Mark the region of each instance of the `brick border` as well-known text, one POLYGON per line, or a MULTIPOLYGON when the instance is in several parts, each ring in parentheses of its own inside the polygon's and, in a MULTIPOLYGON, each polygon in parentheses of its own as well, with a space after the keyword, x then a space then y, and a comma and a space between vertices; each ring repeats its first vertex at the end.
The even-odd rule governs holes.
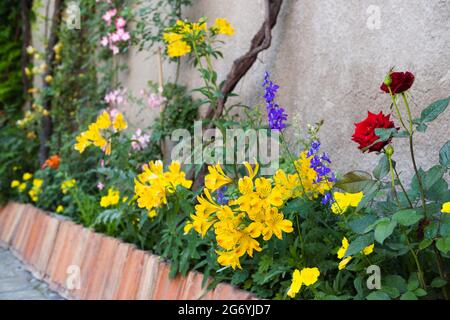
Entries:
POLYGON ((0 246, 9 248, 15 256, 19 258, 34 276, 48 283, 51 288, 67 299, 106 300, 176 300, 180 299, 185 300, 244 300, 257 299, 253 294, 239 289, 229 284, 221 283, 213 290, 208 291, 202 287, 203 274, 191 270, 186 277, 177 276, 171 280, 169 276, 170 265, 159 257, 137 248, 133 245, 124 243, 117 239, 100 234, 76 224, 65 217, 47 213, 29 204, 22 204, 11 202, 0 208, 0 246), (79 277, 75 276, 79 270, 79 277), (78 279, 80 285, 77 289, 78 279))

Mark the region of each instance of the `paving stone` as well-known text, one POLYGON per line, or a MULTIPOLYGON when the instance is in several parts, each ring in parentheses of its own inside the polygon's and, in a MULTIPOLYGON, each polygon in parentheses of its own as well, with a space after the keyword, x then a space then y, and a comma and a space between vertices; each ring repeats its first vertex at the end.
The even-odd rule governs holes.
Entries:
POLYGON ((18 259, 14 257, 12 253, 6 249, 0 248, 0 300, 60 300, 62 299, 57 293, 50 291, 47 284, 36 279, 27 271, 22 263, 18 259))

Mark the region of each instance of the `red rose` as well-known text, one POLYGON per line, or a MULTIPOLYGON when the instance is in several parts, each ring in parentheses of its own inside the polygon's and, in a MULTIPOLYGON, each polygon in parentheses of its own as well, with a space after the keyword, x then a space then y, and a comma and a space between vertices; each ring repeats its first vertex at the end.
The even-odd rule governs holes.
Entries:
MULTIPOLYGON (((408 72, 391 72, 390 74, 391 82, 390 87, 393 95, 394 94, 398 94, 406 91, 411 87, 413 83, 415 78, 413 74, 411 72, 407 71, 408 72)), ((387 85, 383 82, 380 88, 383 92, 389 93, 389 89, 387 85)))
MULTIPOLYGON (((380 138, 375 133, 375 129, 380 128, 395 128, 394 122, 390 120, 390 115, 384 115, 381 111, 379 114, 375 114, 368 112, 367 118, 360 122, 355 124, 355 131, 351 139, 359 144, 359 149, 363 149, 367 147, 369 152, 377 151, 381 151, 384 146, 390 143, 390 140, 382 142, 379 142, 373 145, 372 144, 380 138)), ((365 152, 366 150, 362 151, 365 152)))

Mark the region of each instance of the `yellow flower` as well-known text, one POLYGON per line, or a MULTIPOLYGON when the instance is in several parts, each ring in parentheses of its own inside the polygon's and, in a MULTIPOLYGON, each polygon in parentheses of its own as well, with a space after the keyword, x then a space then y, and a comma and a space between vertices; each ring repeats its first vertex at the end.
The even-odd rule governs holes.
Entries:
POLYGON ((26 66, 24 70, 26 75, 26 76, 30 77, 32 75, 32 71, 27 67, 26 66))
POLYGON ((344 269, 347 265, 352 259, 352 257, 350 256, 342 260, 341 261, 338 266, 339 271, 340 270, 344 269))
POLYGON ((76 137, 76 143, 73 148, 81 153, 83 153, 86 148, 91 144, 89 140, 88 140, 86 135, 83 131, 83 133, 76 137))
MULTIPOLYGON (((294 197, 296 198, 305 195, 310 199, 315 199, 320 195, 324 195, 327 191, 331 189, 332 185, 327 179, 323 179, 317 183, 318 174, 311 166, 311 160, 313 156, 307 157, 307 152, 305 151, 300 154, 299 159, 294 162, 295 167, 297 172, 297 178, 299 174, 301 178, 301 184, 299 179, 299 183, 300 187, 297 186, 294 190, 293 198, 294 197)), ((296 179, 295 177, 290 179, 296 179)))
POLYGON ((126 129, 127 127, 127 122, 126 122, 122 113, 118 113, 115 118, 113 124, 114 129, 115 129, 118 131, 122 131, 126 129))
POLYGON ((107 207, 115 205, 119 203, 120 196, 120 192, 112 188, 110 188, 108 189, 108 193, 107 195, 102 197, 100 202, 100 206, 103 207, 107 207))
POLYGON ((33 55, 36 51, 36 50, 33 46, 29 45, 26 49, 26 50, 29 55, 33 55))
POLYGON ((345 236, 342 240, 341 248, 338 250, 337 255, 338 259, 342 259, 344 256, 347 250, 349 245, 349 241, 348 240, 345 236))
POLYGON ((41 187, 43 183, 43 180, 41 179, 34 179, 32 185, 32 187, 28 193, 32 201, 36 202, 38 200, 38 196, 41 192, 41 187))
POLYGON ((167 52, 170 58, 171 57, 178 57, 182 56, 191 52, 191 46, 186 42, 181 40, 169 44, 167 47, 167 52))
POLYGON ((294 298, 300 290, 302 285, 309 286, 317 282, 319 275, 320 277, 320 272, 318 268, 314 267, 315 268, 304 268, 300 271, 297 269, 294 271, 291 285, 287 294, 289 297, 294 298))
POLYGON ((450 202, 445 202, 447 203, 443 203, 442 207, 441 212, 446 213, 450 213, 450 202))
POLYGON ((191 222, 187 222, 184 227, 183 229, 184 233, 184 235, 188 234, 193 227, 193 223, 191 222))
POLYGON ((292 281, 291 285, 287 294, 289 297, 294 298, 300 290, 303 283, 302 280, 301 276, 301 272, 297 269, 296 269, 293 274, 292 281))
POLYGON ((236 251, 232 250, 234 251, 223 252, 225 251, 217 251, 215 252, 219 255, 218 256, 217 260, 220 265, 225 266, 230 266, 234 269, 236 269, 236 267, 241 268, 242 268, 240 264, 239 257, 239 256, 236 251))
POLYGON ((226 19, 222 18, 218 18, 215 20, 215 24, 213 27, 218 30, 216 31, 220 34, 231 36, 234 35, 235 32, 233 28, 229 22, 226 19))
MULTIPOLYGON (((159 161, 152 161, 147 165, 145 166, 143 171, 135 180, 135 194, 137 197, 137 203, 140 208, 146 208, 149 212, 167 203, 167 194, 176 192, 177 185, 180 185, 186 188, 190 188, 192 184, 192 181, 185 178, 185 173, 181 171, 181 164, 177 161, 173 161, 169 167, 168 172, 163 172, 163 162, 159 161)), ((156 210, 154 214, 156 215, 156 210)))
POLYGON ((47 75, 44 79, 46 83, 51 83, 53 81, 53 77, 51 75, 47 75))
MULTIPOLYGON (((109 113, 105 111, 100 115, 98 116, 95 123, 96 123, 96 128, 101 129, 106 129, 110 127, 111 125, 111 121, 109 113)), ((94 128, 93 126, 92 128, 94 128)))
POLYGON ((374 244, 372 244, 368 246, 363 249, 362 252, 365 255, 369 255, 373 252, 374 248, 374 244))
POLYGON ((183 39, 183 35, 175 33, 176 32, 167 32, 163 34, 163 38, 168 44, 179 41, 183 39))
POLYGON ((76 185, 76 180, 74 179, 64 181, 61 185, 61 190, 63 194, 65 194, 72 188, 76 185))
POLYGON ((263 235, 263 239, 267 241, 271 238, 274 233, 276 237, 281 240, 282 238, 282 232, 289 233, 293 232, 292 222, 288 219, 284 219, 284 215, 282 213, 278 213, 278 208, 272 208, 266 211, 265 227, 262 233, 263 235))
POLYGON ((62 213, 64 211, 64 207, 62 205, 58 205, 56 209, 56 213, 62 213))
POLYGON ((315 267, 316 268, 306 268, 302 269, 301 274, 302 281, 304 285, 309 286, 317 282, 320 273, 319 269, 315 267))
POLYGON ((27 187, 27 184, 23 182, 23 183, 20 184, 18 188, 19 192, 23 192, 27 187))
POLYGON ((232 182, 232 179, 227 176, 222 169, 219 163, 214 166, 208 166, 208 168, 209 174, 205 176, 205 187, 208 189, 212 192, 222 187, 223 186, 232 182))
POLYGON ((333 196, 335 201, 332 205, 331 208, 333 213, 338 214, 343 214, 348 208, 349 207, 357 207, 364 196, 362 192, 354 193, 348 193, 334 192, 333 196))
POLYGON ((24 181, 27 181, 31 179, 33 175, 30 173, 24 173, 23 178, 24 181))
POLYGON ((11 188, 15 188, 19 186, 20 186, 20 182, 17 180, 13 180, 11 183, 11 188))

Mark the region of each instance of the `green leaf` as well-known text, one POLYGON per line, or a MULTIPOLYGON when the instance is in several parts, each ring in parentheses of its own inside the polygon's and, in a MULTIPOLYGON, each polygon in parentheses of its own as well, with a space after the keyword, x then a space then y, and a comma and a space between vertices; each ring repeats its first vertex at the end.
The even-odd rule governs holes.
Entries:
POLYGON ((447 99, 442 99, 434 102, 423 110, 419 119, 416 119, 418 123, 427 123, 432 121, 436 119, 441 113, 445 111, 450 101, 450 98, 445 98, 447 99))
POLYGON ((445 167, 450 167, 450 141, 449 139, 440 150, 439 155, 439 160, 441 165, 445 167))
POLYGON ((446 254, 446 253, 450 251, 450 237, 445 237, 447 238, 442 238, 438 239, 436 243, 436 247, 442 252, 446 254))
POLYGON ((379 142, 383 142, 387 141, 391 138, 397 133, 397 129, 395 128, 376 128, 375 130, 375 134, 380 138, 376 141, 379 142))
POLYGON ((357 170, 358 171, 352 171, 345 174, 335 185, 335 187, 339 188, 347 192, 356 193, 361 191, 367 186, 375 183, 370 174, 366 172, 357 170))
POLYGON ((415 290, 414 289, 414 294, 418 297, 426 296, 427 294, 427 293, 424 289, 420 288, 419 288, 415 290))
POLYGON ((364 234, 367 227, 373 224, 377 219, 377 217, 373 215, 364 215, 363 217, 352 220, 348 222, 348 225, 352 231, 358 234, 364 234))
POLYGON ((383 154, 380 159, 377 165, 373 171, 373 176, 377 179, 379 180, 383 178, 390 172, 390 168, 389 161, 386 155, 384 154, 383 154))
POLYGON ((413 292, 409 291, 405 293, 400 297, 400 300, 418 300, 417 296, 413 293, 413 292))
POLYGON ((365 298, 368 300, 390 300, 390 299, 389 295, 384 292, 380 291, 376 291, 371 293, 365 298))
POLYGON ((407 291, 407 284, 405 280, 401 276, 397 275, 386 275, 382 280, 382 287, 385 285, 390 287, 394 287, 397 289, 401 292, 403 292, 407 291))
POLYGON ((392 219, 396 221, 399 224, 405 226, 410 226, 415 224, 423 218, 423 213, 419 212, 414 209, 407 209, 396 212, 393 216, 392 219))
POLYGON ((435 165, 427 171, 425 173, 423 177, 423 182, 425 190, 429 190, 434 184, 442 178, 446 171, 446 167, 444 167, 440 165, 435 165))
POLYGON ((395 299, 396 298, 400 296, 400 292, 397 288, 393 287, 386 286, 382 286, 381 290, 384 292, 386 292, 390 297, 395 299))
POLYGON ((366 247, 372 244, 374 240, 374 236, 372 232, 368 234, 364 235, 358 237, 350 243, 349 247, 348 247, 346 252, 344 258, 350 256, 354 255, 360 252, 366 247))
POLYGON ((419 249, 422 250, 428 247, 432 244, 433 240, 431 239, 426 239, 422 240, 419 244, 419 249))
POLYGON ((410 291, 414 291, 415 289, 419 288, 419 283, 418 278, 416 273, 412 273, 408 281, 407 288, 410 291))
POLYGON ((394 221, 382 221, 376 225, 375 230, 375 240, 382 244, 383 244, 384 240, 390 236, 393 232, 398 222, 394 221))
POLYGON ((435 288, 440 288, 446 285, 447 283, 447 281, 441 278, 437 277, 438 278, 433 279, 431 283, 431 286, 435 288))

